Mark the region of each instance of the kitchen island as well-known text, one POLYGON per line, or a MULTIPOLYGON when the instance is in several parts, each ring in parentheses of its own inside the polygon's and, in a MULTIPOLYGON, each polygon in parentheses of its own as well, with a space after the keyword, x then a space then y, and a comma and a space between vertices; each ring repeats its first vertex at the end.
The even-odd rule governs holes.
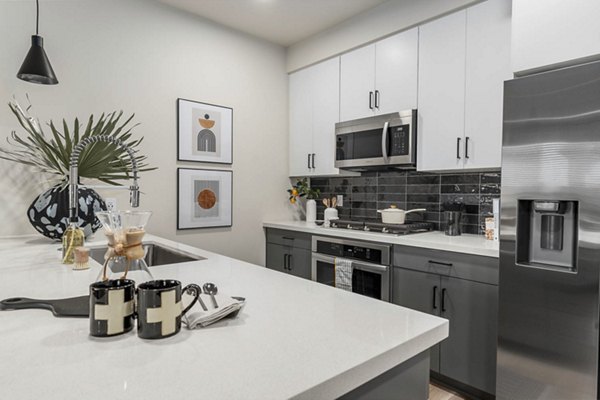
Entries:
MULTIPOLYGON (((0 386, 2 399, 165 399, 188 398, 231 399, 302 399, 371 398, 397 390, 395 398, 426 399, 429 373, 429 348, 449 336, 447 320, 377 300, 347 292, 147 234, 145 242, 156 243, 207 259, 150 268, 155 278, 176 278, 184 284, 214 282, 222 293, 246 297, 247 303, 237 318, 222 321, 210 327, 191 331, 187 329, 170 338, 153 341, 138 339, 135 329, 124 335, 103 339, 90 337, 88 319, 56 318, 47 310, 0 311, 0 386)), ((59 244, 37 236, 0 239, 0 298, 23 297, 46 299, 70 297, 87 294, 89 285, 98 275, 101 266, 92 260, 90 270, 74 271, 60 263, 59 244)), ((98 234, 96 239, 88 243, 89 247, 104 245, 104 238, 98 234)))

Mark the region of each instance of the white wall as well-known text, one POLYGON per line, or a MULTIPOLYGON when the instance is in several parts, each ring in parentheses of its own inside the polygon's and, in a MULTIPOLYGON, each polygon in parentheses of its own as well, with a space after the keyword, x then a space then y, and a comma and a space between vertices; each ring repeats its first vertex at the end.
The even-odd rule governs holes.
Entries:
MULTIPOLYGON (((127 113, 136 113, 135 120, 141 124, 135 131, 146 138, 141 149, 159 170, 144 174, 141 181, 142 196, 140 209, 151 209, 154 213, 148 228, 149 232, 255 263, 263 262, 264 250, 263 220, 287 217, 286 202, 288 142, 287 127, 287 80, 284 49, 151 1, 133 0, 42 0, 40 33, 44 38, 47 52, 60 82, 57 86, 36 85, 20 81, 15 76, 28 49, 34 28, 35 1, 0 1, 0 141, 19 126, 6 104, 14 93, 23 100, 28 92, 40 120, 80 117, 84 119, 93 113, 123 109, 127 113), (176 170, 177 166, 223 168, 217 165, 176 162, 176 101, 178 97, 229 106, 234 109, 234 201, 233 227, 177 232, 176 227, 176 170)), ((0 236, 34 233, 25 216, 26 209, 45 184, 43 178, 13 163, 0 160, 0 236)), ((119 207, 129 207, 123 192, 119 207)))
POLYGON ((420 24, 426 21, 481 1, 477 0, 391 0, 314 36, 289 47, 287 57, 287 71, 291 72, 382 38, 420 24))

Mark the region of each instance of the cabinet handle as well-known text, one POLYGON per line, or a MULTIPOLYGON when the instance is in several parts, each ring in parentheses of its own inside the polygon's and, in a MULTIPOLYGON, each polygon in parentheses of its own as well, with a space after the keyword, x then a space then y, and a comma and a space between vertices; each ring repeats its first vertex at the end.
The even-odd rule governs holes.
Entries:
POLYGON ((447 289, 443 288, 441 294, 441 310, 442 312, 446 312, 445 305, 445 298, 446 290, 447 289))
POLYGON ((428 260, 428 263, 432 264, 445 266, 447 267, 451 267, 454 265, 451 263, 446 263, 432 260, 428 260))
POLYGON ((291 271, 292 271, 293 267, 293 256, 294 255, 290 254, 288 256, 288 270, 291 271))
POLYGON ((437 285, 433 287, 433 308, 434 310, 437 309, 436 302, 437 304, 437 298, 436 300, 438 287, 437 285))
POLYGON ((284 254, 284 258, 283 265, 284 270, 287 270, 288 256, 288 254, 284 254))
POLYGON ((465 158, 468 159, 469 159, 469 148, 468 150, 469 140, 470 139, 467 135, 467 137, 465 137, 465 158))
POLYGON ((369 93, 369 107, 372 111, 373 109, 373 93, 371 90, 369 93))
POLYGON ((377 90, 375 90, 375 108, 379 109, 379 102, 380 92, 377 90))
POLYGON ((311 160, 311 155, 312 154, 308 153, 307 166, 310 170, 311 166, 310 162, 311 160))
POLYGON ((457 137, 457 141, 456 154, 456 158, 460 160, 461 159, 460 154, 460 144, 461 138, 459 137, 457 137))
POLYGON ((312 154, 312 168, 315 169, 315 155, 317 154, 313 153, 312 154))
POLYGON ((286 240, 290 240, 292 241, 296 239, 292 237, 290 237, 282 236, 282 239, 286 240))

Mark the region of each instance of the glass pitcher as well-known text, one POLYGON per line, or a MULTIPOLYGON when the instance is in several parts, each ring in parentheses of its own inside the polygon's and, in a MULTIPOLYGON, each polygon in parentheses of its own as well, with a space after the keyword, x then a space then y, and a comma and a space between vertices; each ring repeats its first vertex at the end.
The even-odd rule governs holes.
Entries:
POLYGON ((149 220, 152 213, 148 211, 121 211, 117 212, 97 212, 96 215, 103 225, 103 230, 108 242, 108 247, 104 259, 104 264, 97 280, 118 279, 133 279, 137 284, 154 279, 145 260, 146 252, 141 240, 145 234, 145 227, 149 220))

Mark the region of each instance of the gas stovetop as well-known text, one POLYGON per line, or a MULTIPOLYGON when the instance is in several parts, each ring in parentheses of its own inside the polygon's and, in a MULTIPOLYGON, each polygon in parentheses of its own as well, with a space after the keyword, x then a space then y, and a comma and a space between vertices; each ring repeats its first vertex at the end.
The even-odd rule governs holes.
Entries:
POLYGON ((333 228, 354 230, 376 232, 397 235, 416 233, 429 231, 433 229, 433 225, 431 223, 423 222, 414 222, 403 224, 387 224, 374 222, 370 222, 346 220, 331 220, 329 225, 333 228))

